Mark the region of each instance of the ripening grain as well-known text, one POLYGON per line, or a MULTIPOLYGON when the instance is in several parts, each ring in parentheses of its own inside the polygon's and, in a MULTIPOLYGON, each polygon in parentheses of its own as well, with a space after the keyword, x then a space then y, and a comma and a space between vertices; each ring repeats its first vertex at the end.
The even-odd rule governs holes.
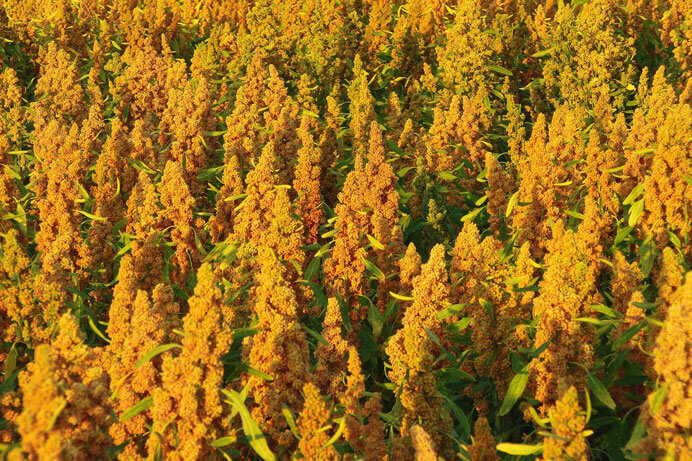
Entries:
POLYGON ((0 422, 0 457, 12 460, 439 460, 545 459, 549 460, 692 459, 692 3, 688 0, 6 0, 0 4, 0 422))

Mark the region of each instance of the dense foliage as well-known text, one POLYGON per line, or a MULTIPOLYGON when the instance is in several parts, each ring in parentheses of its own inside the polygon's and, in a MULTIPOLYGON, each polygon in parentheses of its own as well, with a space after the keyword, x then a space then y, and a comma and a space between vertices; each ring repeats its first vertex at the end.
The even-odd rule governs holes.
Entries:
POLYGON ((3 0, 0 9, 0 337, 0 453, 6 459, 312 459, 418 460, 455 459, 692 459, 692 273, 692 167, 692 1, 674 0, 3 0))

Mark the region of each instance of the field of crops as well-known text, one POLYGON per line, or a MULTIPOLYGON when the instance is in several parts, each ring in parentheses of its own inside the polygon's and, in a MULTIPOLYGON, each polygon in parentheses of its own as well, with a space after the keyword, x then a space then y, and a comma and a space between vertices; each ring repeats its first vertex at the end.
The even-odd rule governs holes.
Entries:
POLYGON ((1 460, 452 460, 542 459, 562 460, 692 460, 692 230, 692 0, 3 0, 0 4, 0 452, 1 460))

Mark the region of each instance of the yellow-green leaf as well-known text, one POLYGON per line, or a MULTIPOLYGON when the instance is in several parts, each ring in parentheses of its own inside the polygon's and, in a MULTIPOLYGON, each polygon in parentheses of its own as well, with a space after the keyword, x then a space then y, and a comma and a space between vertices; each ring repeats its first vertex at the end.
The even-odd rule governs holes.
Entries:
POLYGON ((511 443, 501 443, 496 446, 496 448, 498 451, 512 455, 521 456, 526 456, 535 455, 541 453, 543 449, 543 444, 532 445, 528 445, 511 443))

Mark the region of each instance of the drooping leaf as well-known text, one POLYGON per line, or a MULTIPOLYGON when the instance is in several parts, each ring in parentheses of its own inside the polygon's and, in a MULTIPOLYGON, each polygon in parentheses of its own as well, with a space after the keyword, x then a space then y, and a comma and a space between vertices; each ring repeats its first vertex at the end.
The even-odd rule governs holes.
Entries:
POLYGON ((257 424, 253 419, 245 405, 244 400, 239 393, 233 390, 222 390, 223 394, 228 398, 230 403, 241 417, 243 431, 250 445, 256 453, 266 461, 274 461, 277 459, 268 446, 267 441, 264 435, 257 424))

